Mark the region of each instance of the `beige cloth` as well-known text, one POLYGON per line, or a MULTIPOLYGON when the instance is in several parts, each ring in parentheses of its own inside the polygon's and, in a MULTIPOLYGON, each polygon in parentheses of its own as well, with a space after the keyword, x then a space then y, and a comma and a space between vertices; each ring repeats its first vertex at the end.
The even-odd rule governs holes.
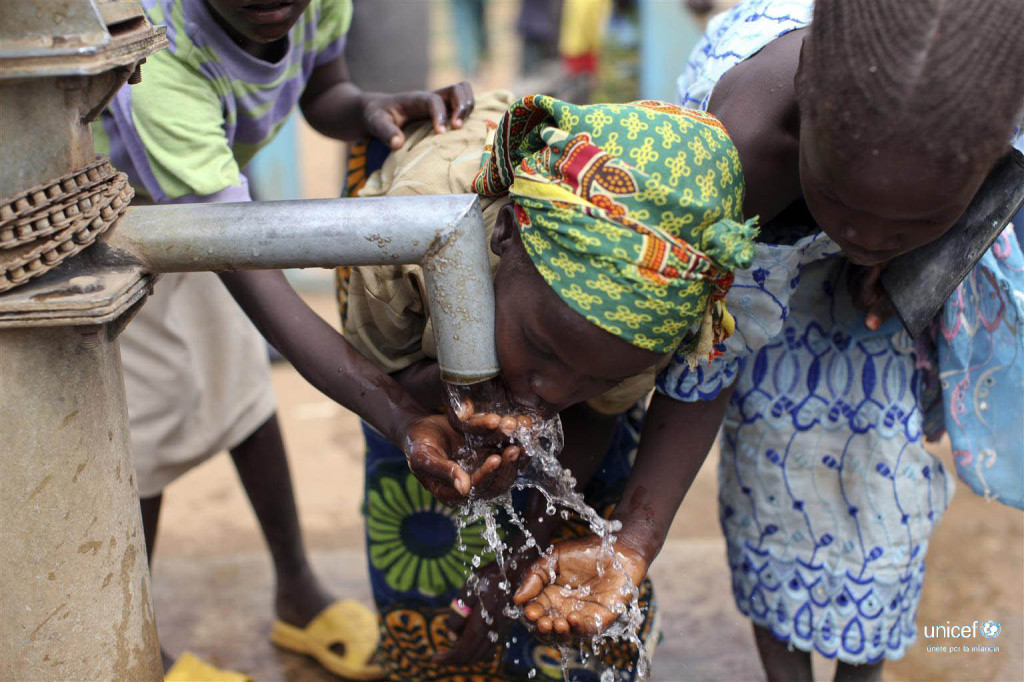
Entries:
MULTIPOLYGON (((347 289, 343 323, 344 336, 354 347, 389 373, 401 370, 422 359, 437 359, 421 268, 415 264, 389 266, 364 266, 352 268, 347 289)), ((372 173, 358 196, 398 196, 471 193, 485 144, 489 143, 495 126, 514 100, 509 92, 499 91, 484 94, 477 98, 475 109, 462 128, 436 135, 427 123, 408 132, 405 145, 388 156, 380 170, 372 173)), ((627 380, 611 391, 589 402, 594 409, 606 414, 617 414, 629 408, 653 389, 655 373, 653 369, 627 380)), ((507 198, 480 197, 488 240, 500 209, 508 202, 507 198)), ((492 275, 496 271, 499 259, 491 252, 492 275)))
POLYGON ((236 446, 274 414, 275 406, 265 342, 214 273, 165 274, 158 280, 153 293, 119 338, 140 497, 154 496, 180 475, 220 451, 236 446))

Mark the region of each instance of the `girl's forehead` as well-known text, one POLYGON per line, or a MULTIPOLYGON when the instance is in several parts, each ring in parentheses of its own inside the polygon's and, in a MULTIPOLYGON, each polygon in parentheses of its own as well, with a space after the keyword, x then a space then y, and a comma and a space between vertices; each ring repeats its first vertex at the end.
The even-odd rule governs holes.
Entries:
POLYGON ((566 365, 585 375, 600 378, 633 376, 662 359, 659 354, 638 348, 602 329, 568 306, 527 260, 516 264, 505 273, 510 279, 497 289, 499 315, 515 317, 514 322, 530 335, 532 341, 542 343, 550 354, 566 365))
POLYGON ((965 164, 958 169, 935 161, 923 146, 890 141, 876 143, 865 141, 851 153, 837 154, 833 145, 815 142, 813 135, 805 138, 802 130, 800 148, 802 181, 830 194, 832 199, 851 208, 871 209, 888 217, 927 219, 932 216, 942 216, 952 210, 962 209, 970 199, 979 179, 984 178, 984 169, 971 167, 965 164))

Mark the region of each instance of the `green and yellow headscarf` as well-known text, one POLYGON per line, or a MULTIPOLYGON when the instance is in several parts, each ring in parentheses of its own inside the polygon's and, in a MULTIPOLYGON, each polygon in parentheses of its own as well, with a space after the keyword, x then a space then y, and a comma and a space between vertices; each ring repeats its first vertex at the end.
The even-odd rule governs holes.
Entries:
POLYGON ((733 280, 732 270, 749 266, 753 256, 756 219, 742 223, 744 188, 739 155, 721 124, 711 115, 655 101, 579 106, 536 94, 517 101, 501 119, 474 184, 475 192, 492 197, 510 193, 524 247, 539 272, 565 303, 595 325, 639 347, 667 353, 681 345, 692 362, 713 354, 713 345, 731 334, 734 324, 722 300, 733 280))

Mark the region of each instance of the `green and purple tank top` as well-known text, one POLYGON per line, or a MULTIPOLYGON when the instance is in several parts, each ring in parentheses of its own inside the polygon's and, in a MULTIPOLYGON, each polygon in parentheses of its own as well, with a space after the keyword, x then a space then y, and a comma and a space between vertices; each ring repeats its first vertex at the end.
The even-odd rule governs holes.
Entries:
POLYGON ((156 202, 241 201, 250 200, 248 184, 242 170, 260 148, 269 143, 294 110, 314 69, 341 56, 352 13, 351 0, 312 0, 303 15, 289 33, 286 53, 276 62, 263 61, 242 50, 216 22, 204 0, 143 0, 144 9, 152 23, 166 26, 170 47, 150 57, 144 66, 142 83, 122 88, 93 127, 96 153, 109 155, 114 165, 127 173, 137 193, 156 202))

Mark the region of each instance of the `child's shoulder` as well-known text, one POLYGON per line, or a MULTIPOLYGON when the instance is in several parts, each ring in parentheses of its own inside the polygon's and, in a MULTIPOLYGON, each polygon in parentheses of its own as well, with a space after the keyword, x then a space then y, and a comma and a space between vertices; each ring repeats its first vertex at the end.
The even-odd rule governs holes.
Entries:
POLYGON ((696 108, 707 108, 712 92, 724 75, 735 66, 756 54, 775 39, 791 31, 806 27, 810 23, 813 11, 813 0, 747 0, 714 18, 709 24, 704 36, 691 54, 684 72, 678 82, 680 100, 684 105, 696 108))
POLYGON ((311 0, 310 4, 306 11, 311 20, 315 21, 316 28, 313 33, 315 37, 313 47, 318 52, 329 48, 332 44, 341 40, 348 32, 352 20, 353 10, 353 0, 311 0))

